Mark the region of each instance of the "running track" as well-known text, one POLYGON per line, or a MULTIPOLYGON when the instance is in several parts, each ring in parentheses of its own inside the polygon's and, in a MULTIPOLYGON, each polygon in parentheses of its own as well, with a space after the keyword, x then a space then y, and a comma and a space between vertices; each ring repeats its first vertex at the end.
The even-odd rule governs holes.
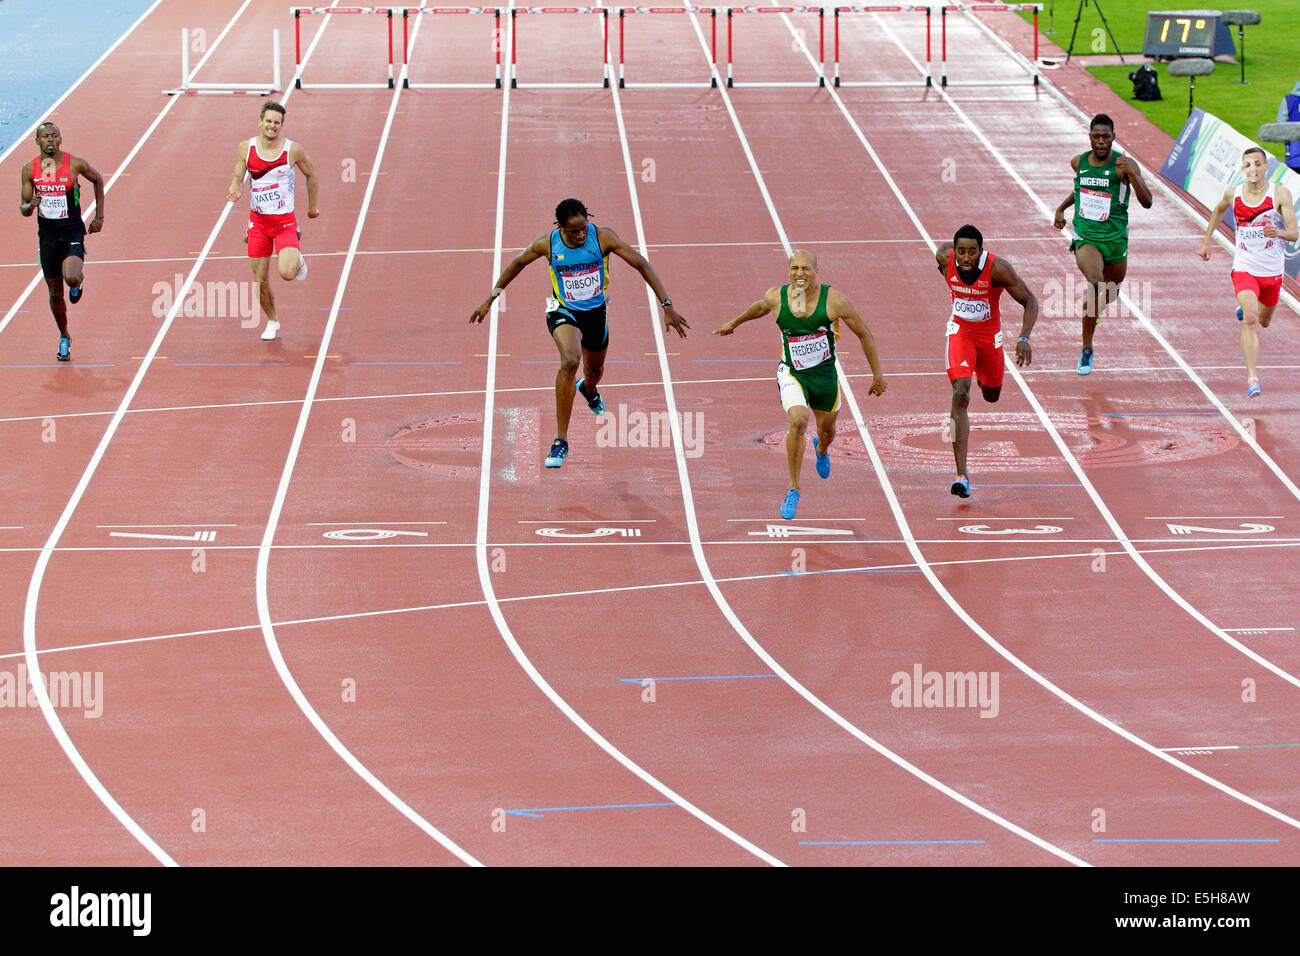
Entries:
MULTIPOLYGON (((158 6, 58 109, 67 147, 113 176, 105 234, 91 241, 86 300, 71 311, 74 362, 60 367, 24 224, 0 238, 6 494, 0 522, 3 667, 103 674, 102 716, 67 707, 4 707, 0 841, 8 864, 356 864, 1229 865, 1297 863, 1300 662, 1294 548, 1300 538, 1294 313, 1283 310, 1263 340, 1264 398, 1246 405, 1222 253, 1208 267, 1193 256, 1202 225, 1158 191, 1154 210, 1135 212, 1126 311, 1102 322, 1095 375, 1076 377, 1077 320, 1048 290, 1074 288, 1073 266, 1047 214, 1068 187, 1067 159, 1087 145, 1080 119, 1042 88, 441 90, 293 91, 285 134, 302 139, 321 173, 321 217, 303 226, 311 279, 277 286, 283 337, 268 347, 237 317, 186 315, 157 285, 244 281, 241 213, 224 209, 233 145, 254 130, 255 97, 159 97, 174 81, 177 28, 201 26, 216 39, 204 68, 215 78, 265 74, 265 36, 291 27, 282 3, 203 2, 158 6), (693 330, 665 341, 636 275, 614 265, 612 347, 602 394, 613 413, 672 413, 685 440, 603 448, 586 410, 575 409, 571 459, 559 473, 539 467, 553 424, 553 350, 540 330, 541 267, 513 284, 493 325, 465 324, 503 262, 543 230, 566 194, 648 253, 693 330), (793 247, 819 253, 823 279, 854 299, 876 336, 891 387, 868 397, 865 361, 842 341, 846 399, 830 483, 807 471, 798 520, 781 523, 783 421, 772 385, 773 331, 751 324, 725 340, 710 332, 781 278, 793 247), (1041 295, 1034 364, 1009 382, 996 409, 972 402, 974 498, 951 499, 939 320, 946 301, 927 246, 971 220, 1041 295), (914 669, 998 674, 998 709, 893 707, 891 676, 914 669), (209 533, 203 541, 119 536, 209 533)), ((600 63, 596 17, 524 17, 519 78, 592 79, 600 63)), ((304 27, 309 81, 378 77, 375 23, 339 16, 304 27)), ((704 21, 665 16, 635 22, 644 78, 707 76, 704 21)), ((452 62, 466 79, 491 75, 489 19, 424 17, 412 41, 412 63, 452 62)), ((737 78, 814 76, 794 37, 798 16, 739 20, 737 78)), ((921 38, 914 22, 867 17, 844 28, 845 60, 910 80, 921 38)), ((1017 76, 1013 61, 973 22, 954 17, 950 74, 1017 76)), ((11 181, 30 149, 21 145, 0 164, 11 181)))

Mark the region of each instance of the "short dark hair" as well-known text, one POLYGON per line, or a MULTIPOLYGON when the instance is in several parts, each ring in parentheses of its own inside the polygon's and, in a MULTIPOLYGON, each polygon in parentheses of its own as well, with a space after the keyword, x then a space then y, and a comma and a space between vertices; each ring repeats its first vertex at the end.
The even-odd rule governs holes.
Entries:
POLYGON ((555 207, 555 220, 557 225, 563 226, 571 219, 577 216, 581 216, 585 218, 590 218, 590 214, 582 202, 574 198, 566 198, 555 207))
POLYGON ((1267 155, 1264 149, 1258 146, 1251 146, 1243 151, 1243 159, 1248 155, 1252 153, 1259 153, 1267 162, 1267 155))
POLYGON ((53 126, 58 131, 58 126, 52 121, 47 120, 41 123, 36 127, 35 134, 35 138, 39 143, 39 137, 43 128, 47 126, 53 126))
POLYGON ((1098 126, 1106 127, 1114 131, 1114 123, 1110 116, 1103 113, 1099 113, 1092 118, 1089 125, 1089 129, 1098 126))
POLYGON ((259 114, 259 119, 263 117, 267 111, 273 111, 278 112, 283 120, 286 114, 285 108, 278 102, 267 100, 264 103, 259 114))
POLYGON ((982 235, 978 228, 971 224, 966 224, 957 229, 954 235, 953 242, 954 248, 959 240, 964 238, 974 240, 979 248, 982 249, 983 241, 982 235))

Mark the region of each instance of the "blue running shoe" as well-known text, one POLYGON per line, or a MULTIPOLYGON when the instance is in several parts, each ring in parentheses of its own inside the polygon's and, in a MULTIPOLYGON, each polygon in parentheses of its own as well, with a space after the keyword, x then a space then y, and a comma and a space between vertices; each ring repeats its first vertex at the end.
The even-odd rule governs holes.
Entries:
POLYGON ((1247 394, 1249 398, 1258 397, 1262 391, 1260 385, 1257 377, 1248 379, 1248 389, 1247 394))
POLYGON ((545 467, 552 468, 559 468, 570 452, 566 440, 557 438, 553 441, 548 454, 544 461, 545 467))
MULTIPOLYGON (((830 470, 829 454, 824 454, 816 453, 816 469, 819 476, 824 479, 829 478, 830 470)), ((815 435, 813 441, 815 453, 818 446, 818 439, 815 435)))
POLYGON ((77 304, 80 300, 82 296, 82 286, 78 285, 69 289, 69 300, 71 304, 77 304))
POLYGON ((577 379, 576 386, 576 390, 586 401, 590 409, 598 416, 602 415, 606 413, 606 408, 602 398, 597 391, 593 397, 588 398, 582 387, 585 382, 585 378, 577 379))
POLYGON ((796 515, 798 501, 800 496, 800 492, 790 488, 778 512, 783 519, 793 519, 796 515))
POLYGON ((1238 307, 1235 314, 1236 318, 1239 322, 1244 320, 1244 316, 1242 307, 1238 307))
POLYGON ((1078 374, 1083 375, 1091 374, 1093 361, 1093 351, 1090 347, 1082 350, 1077 369, 1078 374))
POLYGON ((57 355, 58 360, 64 362, 69 361, 70 357, 70 337, 61 337, 59 341, 59 347, 57 355))
POLYGON ((950 493, 963 499, 971 497, 970 487, 968 479, 964 476, 959 475, 953 482, 950 489, 950 493))

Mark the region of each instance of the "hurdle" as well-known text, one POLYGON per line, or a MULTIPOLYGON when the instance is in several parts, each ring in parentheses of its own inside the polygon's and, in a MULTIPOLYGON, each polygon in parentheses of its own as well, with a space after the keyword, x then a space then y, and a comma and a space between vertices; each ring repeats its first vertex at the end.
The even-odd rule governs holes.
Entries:
POLYGON ((582 89, 592 88, 609 88, 611 75, 609 56, 608 8, 602 7, 519 7, 511 9, 512 42, 511 47, 510 84, 512 88, 582 89), (517 77, 517 57, 519 42, 518 16, 530 14, 595 14, 600 16, 602 28, 603 82, 565 83, 541 82, 519 83, 517 77))
POLYGON ((502 77, 501 47, 503 40, 501 29, 501 7, 409 7, 402 9, 402 60, 403 88, 424 89, 451 89, 502 88, 502 77), (485 14, 494 16, 494 20, 495 82, 440 82, 418 83, 410 81, 408 55, 409 18, 411 14, 420 15, 476 15, 485 14))
POLYGON ((1020 85, 1023 81, 1001 80, 968 81, 950 84, 947 77, 946 66, 946 30, 947 14, 949 10, 965 13, 969 19, 971 13, 991 13, 1014 12, 1032 10, 1034 31, 1032 68, 1026 67, 1016 58, 1015 62, 1030 73, 1033 85, 1040 85, 1039 60, 1039 41, 1038 20, 1042 5, 1037 3, 1005 4, 985 3, 981 4, 953 4, 941 6, 941 85, 945 87, 950 86, 979 86, 984 87, 1020 85))
POLYGON ((638 7, 618 7, 619 26, 618 83, 619 88, 631 87, 638 88, 685 88, 702 86, 717 87, 717 81, 717 9, 712 7, 698 7, 690 6, 674 7, 640 6, 638 7), (710 76, 708 82, 698 81, 646 82, 628 84, 625 80, 625 60, 624 39, 627 28, 625 14, 702 14, 706 13, 710 16, 711 39, 711 53, 710 76))
POLYGON ((908 5, 863 5, 834 7, 833 40, 833 86, 840 87, 932 86, 931 53, 931 10, 930 6, 908 5), (923 80, 887 81, 854 81, 842 80, 840 74, 840 13, 923 13, 925 17, 925 54, 926 72, 923 80))
POLYGON ((395 88, 393 42, 393 8, 385 7, 295 7, 289 8, 294 17, 295 33, 295 69, 294 86, 298 89, 364 89, 395 88), (304 84, 302 77, 301 19, 303 15, 381 15, 385 17, 387 33, 387 83, 320 83, 304 84))
POLYGON ((179 88, 161 91, 166 95, 268 95, 281 89, 280 33, 278 29, 273 30, 272 50, 273 78, 270 83, 229 83, 197 82, 192 79, 190 64, 190 29, 181 28, 181 82, 179 88))
POLYGON ((820 87, 825 86, 824 6, 789 6, 751 7, 727 7, 727 67, 726 86, 730 88, 738 86, 753 87, 820 87), (816 80, 798 81, 752 81, 741 84, 733 81, 733 56, 732 29, 733 14, 767 14, 816 13, 818 17, 819 47, 818 56, 818 75, 816 80))

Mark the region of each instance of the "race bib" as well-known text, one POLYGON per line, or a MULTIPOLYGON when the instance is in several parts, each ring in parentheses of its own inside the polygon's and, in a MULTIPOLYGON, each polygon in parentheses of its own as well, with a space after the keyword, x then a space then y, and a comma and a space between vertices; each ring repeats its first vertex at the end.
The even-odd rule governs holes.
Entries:
POLYGON ((570 302, 578 302, 591 299, 598 295, 601 285, 600 269, 598 263, 593 263, 588 266, 579 267, 577 271, 560 273, 562 288, 566 300, 570 302))
POLYGON ((1110 217, 1112 197, 1110 193, 1080 188, 1079 193, 1079 212, 1084 219, 1097 222, 1107 221, 1110 217))
POLYGON ((546 302, 545 311, 548 313, 558 311, 561 307, 559 300, 553 297, 547 297, 546 302))
POLYGON ((283 209, 285 202, 278 186, 272 186, 260 190, 256 188, 252 189, 250 195, 251 203, 256 212, 263 214, 274 214, 283 209))
POLYGON ((980 299, 973 299, 957 298, 953 300, 952 317, 958 319, 969 322, 982 322, 988 320, 991 316, 990 305, 988 301, 980 299))
POLYGON ((1003 334, 1000 329, 994 336, 994 347, 999 349, 1002 348, 1003 342, 1003 334))
POLYGON ((47 219, 68 219, 68 204, 66 194, 53 195, 43 193, 40 195, 39 212, 41 217, 47 219))
POLYGON ((799 336, 789 336, 788 341, 789 350, 794 369, 802 371, 816 366, 830 359, 830 342, 825 332, 799 336))
POLYGON ((1271 248, 1272 240, 1264 235, 1263 226, 1247 225, 1241 225, 1237 227, 1238 248, 1244 251, 1258 251, 1271 248))
POLYGON ((951 336, 955 334, 959 331, 959 327, 954 319, 950 318, 947 322, 946 333, 947 336, 951 336))

